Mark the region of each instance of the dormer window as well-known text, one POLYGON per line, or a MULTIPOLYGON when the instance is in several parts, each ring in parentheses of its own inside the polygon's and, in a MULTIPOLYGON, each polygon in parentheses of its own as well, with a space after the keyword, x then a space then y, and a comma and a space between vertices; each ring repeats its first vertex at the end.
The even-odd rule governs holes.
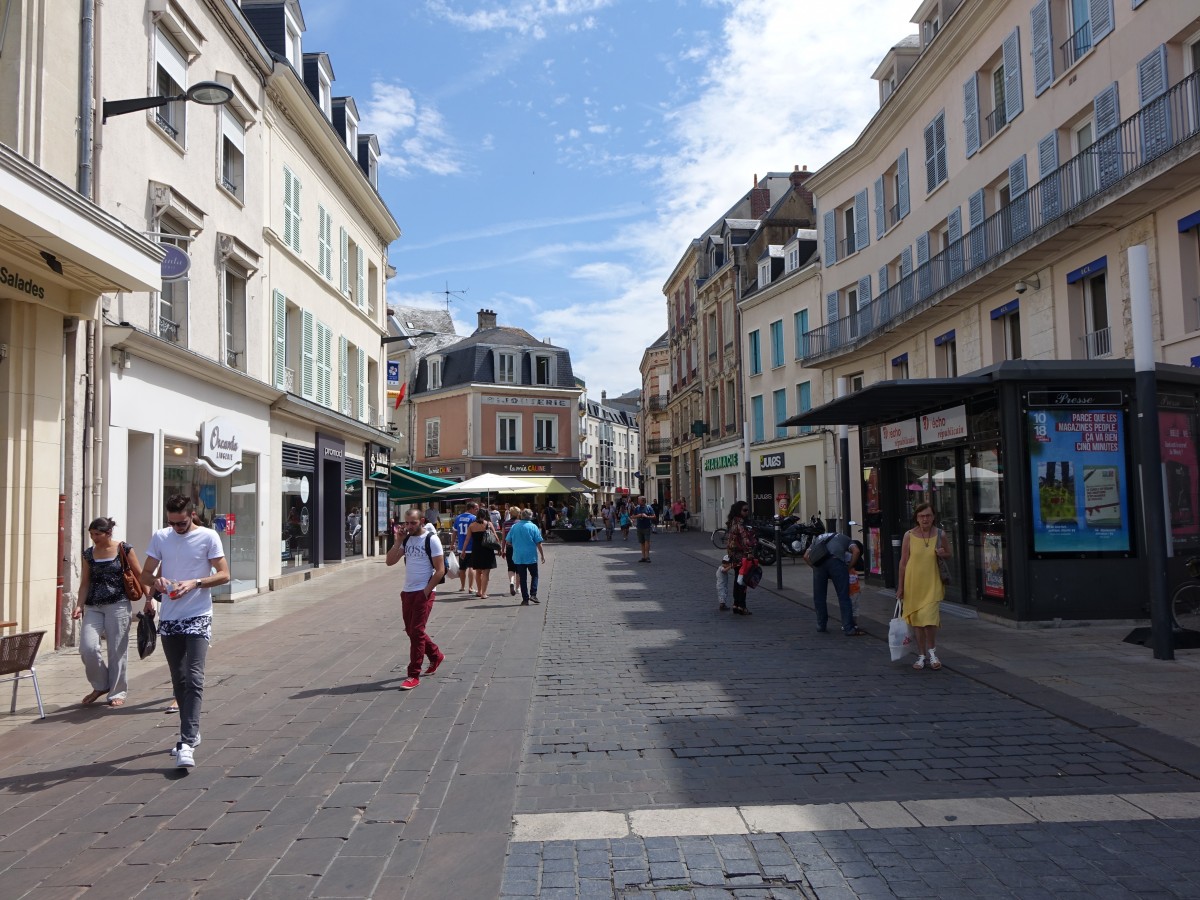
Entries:
POLYGON ((940 16, 936 14, 925 20, 922 26, 923 46, 928 46, 938 34, 940 30, 940 16))
POLYGON ((332 119, 332 102, 331 83, 324 71, 318 71, 318 103, 322 112, 327 119, 332 119))
POLYGON ((443 359, 439 356, 431 356, 426 359, 427 369, 427 387, 430 391, 440 389, 442 385, 443 359))
POLYGON ((346 112, 346 142, 347 148, 351 154, 357 158, 358 142, 358 121, 348 106, 346 112))
POLYGON ((285 51, 287 60, 297 71, 301 71, 302 63, 301 29, 289 10, 285 8, 284 14, 285 30, 285 51))
POLYGON ((769 285, 771 280, 771 265, 770 258, 759 263, 758 270, 758 286, 760 289, 769 285))
POLYGON ((496 382, 500 384, 518 384, 518 355, 511 352, 495 351, 496 382))
POLYGON ((552 385, 556 382, 555 359, 554 354, 541 353, 532 353, 533 383, 537 385, 552 385))

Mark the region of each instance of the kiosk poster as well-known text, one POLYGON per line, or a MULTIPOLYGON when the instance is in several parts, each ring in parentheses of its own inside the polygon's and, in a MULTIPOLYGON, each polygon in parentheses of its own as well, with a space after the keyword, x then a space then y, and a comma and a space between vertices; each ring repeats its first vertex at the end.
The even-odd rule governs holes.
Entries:
POLYGON ((1127 494, 1128 486, 1121 410, 1111 409, 1049 408, 1028 411, 1032 496, 1034 552, 1042 553, 1088 553, 1129 552, 1131 543, 1127 494))
POLYGON ((985 596, 1003 599, 1005 595, 1004 582, 1004 554, 1003 535, 998 533, 984 532, 982 536, 983 546, 983 578, 982 591, 985 596))
POLYGON ((1198 495, 1200 488, 1200 473, 1198 469, 1197 450, 1193 435, 1192 417, 1190 413, 1174 411, 1159 411, 1160 447, 1164 473, 1164 483, 1169 511, 1172 537, 1176 544, 1192 542, 1200 532, 1200 521, 1197 517, 1198 495))

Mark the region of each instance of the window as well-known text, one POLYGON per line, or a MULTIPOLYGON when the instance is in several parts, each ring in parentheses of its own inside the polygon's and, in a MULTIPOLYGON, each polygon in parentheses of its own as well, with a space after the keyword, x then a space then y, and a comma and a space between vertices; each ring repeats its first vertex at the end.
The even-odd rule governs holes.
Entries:
POLYGON ((331 357, 332 337, 332 330, 322 322, 316 321, 315 371, 316 387, 315 402, 332 409, 332 361, 331 357))
POLYGON ((517 383, 517 358, 516 354, 510 353, 497 353, 497 373, 496 382, 506 384, 513 384, 517 383))
POLYGON ((552 385, 555 381, 555 360, 553 356, 545 354, 538 354, 534 353, 532 359, 533 367, 534 383, 538 385, 552 385))
POLYGON ((1102 271, 1094 275, 1083 279, 1083 302, 1085 326, 1084 340, 1087 359, 1107 358, 1112 355, 1111 336, 1107 306, 1106 272, 1102 271))
POLYGON ((927 47, 934 39, 940 31, 940 16, 935 14, 924 21, 921 28, 922 38, 922 46, 927 47))
POLYGON ((708 415, 709 430, 715 434, 720 432, 721 427, 720 410, 721 412, 720 399, 720 388, 714 385, 710 390, 709 394, 708 415))
POLYGON ((857 231, 854 204, 852 203, 842 211, 843 223, 843 235, 842 244, 838 254, 838 260, 842 259, 856 252, 856 235, 857 231))
POLYGON ((764 442, 765 438, 764 405, 764 399, 762 395, 755 395, 751 397, 752 420, 752 441, 756 443, 764 442))
POLYGON ((727 430, 734 430, 739 419, 737 412, 737 390, 736 383, 732 380, 726 381, 725 392, 725 398, 726 414, 725 423, 727 430))
POLYGON ((750 376, 761 374, 762 370, 761 358, 760 333, 757 329, 749 333, 749 348, 748 352, 750 365, 750 376))
MULTIPOLYGON (((797 385, 797 408, 798 414, 802 414, 812 409, 811 388, 811 382, 807 381, 797 385)), ((811 426, 800 426, 800 433, 807 433, 811 431, 811 426)))
POLYGON ((246 371, 246 341, 245 337, 246 321, 246 292, 247 280, 245 272, 231 268, 227 266, 224 273, 223 296, 223 341, 226 366, 242 371, 246 371))
POLYGON ((948 179, 945 128, 945 114, 942 110, 924 130, 924 138, 927 184, 927 193, 930 193, 948 179))
POLYGON ((1089 197, 1097 190, 1099 181, 1098 172, 1099 157, 1094 152, 1088 153, 1095 143, 1095 127, 1093 119, 1089 118, 1073 128, 1072 137, 1073 151, 1080 156, 1079 164, 1076 168, 1078 181, 1077 189, 1081 198, 1089 197))
POLYGON ((721 303, 722 314, 721 321, 722 321, 723 339, 724 348, 728 349, 733 346, 734 338, 734 303, 731 301, 721 303))
MULTIPOLYGON (((158 311, 158 337, 184 346, 188 346, 188 318, 189 280, 185 277, 179 280, 169 281, 164 280, 159 294, 158 311)), ((173 245, 187 251, 191 243, 187 236, 188 230, 172 218, 164 216, 158 221, 159 243, 173 245)))
MULTIPOLYGON (((188 64, 186 55, 161 27, 155 30, 155 79, 154 90, 158 95, 166 97, 178 97, 186 92, 188 85, 188 64)), ((178 100, 151 111, 156 124, 170 139, 182 147, 186 144, 186 100, 178 100)))
POLYGON ((297 72, 302 71, 302 54, 301 31, 299 26, 295 21, 289 11, 285 8, 284 12, 285 28, 285 54, 288 61, 297 72))
POLYGON ((358 156, 358 125, 357 120, 348 105, 345 111, 346 137, 346 146, 353 158, 357 160, 358 156))
POLYGON ((717 322, 717 316, 715 312, 711 312, 706 317, 706 344, 708 357, 711 359, 716 357, 719 350, 719 340, 717 322))
POLYGON ((860 372, 848 376, 849 393, 854 393, 863 390, 864 384, 864 374, 860 372))
POLYGON ((520 452, 520 416, 506 415, 499 415, 497 419, 497 452, 520 452))
POLYGON ((318 103, 321 110, 328 121, 332 118, 332 108, 331 83, 322 66, 318 63, 318 103))
POLYGON ((221 108, 219 112, 221 125, 220 184, 229 193, 239 200, 244 200, 245 156, 245 129, 243 123, 237 119, 229 109, 221 108))
POLYGON ((758 270, 758 276, 757 285, 760 289, 769 285, 771 280, 771 260, 768 259, 759 263, 758 270))
POLYGON ((772 367, 778 367, 784 365, 784 332, 782 320, 778 320, 770 324, 771 350, 771 361, 772 367))
POLYGON ((773 392, 772 399, 773 399, 774 433, 775 438, 782 439, 788 437, 788 428, 779 424, 787 419, 787 393, 786 389, 780 389, 773 392))
POLYGON ((553 452, 557 450, 557 430, 558 418, 549 416, 535 416, 534 422, 535 426, 535 450, 539 452, 553 452))
POLYGON ((436 458, 440 456, 440 418, 433 418, 425 420, 425 456, 428 458, 436 458))
POLYGON ((808 310, 804 309, 794 313, 795 349, 795 359, 799 360, 807 355, 808 343, 807 337, 809 316, 808 310))
POLYGON ((300 228, 301 222, 300 204, 301 186, 300 179, 285 165, 283 171, 284 176, 283 193, 284 224, 283 243, 292 250, 297 253, 301 252, 300 228))
POLYGON ((439 357, 429 357, 427 360, 427 373, 428 389, 433 390, 440 389, 442 385, 442 359, 439 357))
POLYGON ((332 280, 332 217, 323 206, 318 205, 318 269, 321 275, 328 280, 332 280))
POLYGON ((897 357, 892 359, 891 363, 893 380, 907 380, 909 377, 909 363, 908 354, 904 353, 897 357))
POLYGON ((957 355, 955 332, 952 330, 934 339, 935 351, 935 369, 937 377, 944 378, 954 378, 958 376, 957 355))
POLYGON ((1013 300, 991 311, 993 346, 993 355, 998 360, 1014 360, 1022 358, 1019 301, 1013 300))

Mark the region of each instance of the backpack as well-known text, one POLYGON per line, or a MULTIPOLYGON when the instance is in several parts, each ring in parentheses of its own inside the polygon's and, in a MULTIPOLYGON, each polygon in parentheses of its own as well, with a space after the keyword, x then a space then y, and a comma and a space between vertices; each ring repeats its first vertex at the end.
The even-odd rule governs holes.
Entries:
MULTIPOLYGON (((425 536, 424 546, 427 557, 429 558, 432 566, 431 542, 432 534, 427 533, 425 536)), ((446 570, 444 566, 443 575, 438 583, 441 584, 446 582, 446 570)), ((407 542, 411 535, 405 537, 403 546, 406 552, 407 542)))
POLYGON ((744 584, 746 588, 751 589, 757 588, 761 582, 763 574, 762 566, 755 561, 743 577, 744 584))
POLYGON ((823 565, 830 557, 835 555, 839 558, 843 558, 849 547, 849 539, 844 535, 835 532, 830 537, 815 541, 808 552, 809 564, 815 567, 823 565))

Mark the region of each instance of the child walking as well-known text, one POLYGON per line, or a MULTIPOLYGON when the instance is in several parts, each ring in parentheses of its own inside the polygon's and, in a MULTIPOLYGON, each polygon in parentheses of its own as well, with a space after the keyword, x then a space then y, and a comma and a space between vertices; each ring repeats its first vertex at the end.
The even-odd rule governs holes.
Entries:
POLYGON ((725 554, 716 570, 716 590, 719 603, 719 610, 724 611, 729 610, 730 590, 730 579, 733 569, 729 556, 725 554))

